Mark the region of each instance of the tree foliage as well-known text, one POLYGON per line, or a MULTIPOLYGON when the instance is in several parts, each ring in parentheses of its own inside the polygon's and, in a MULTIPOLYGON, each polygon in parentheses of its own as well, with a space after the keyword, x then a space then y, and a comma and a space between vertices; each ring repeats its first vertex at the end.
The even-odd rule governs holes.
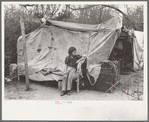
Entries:
POLYGON ((138 6, 135 6, 135 8, 130 7, 132 6, 125 5, 126 11, 126 13, 128 17, 131 21, 132 22, 130 22, 124 18, 123 20, 124 24, 128 29, 132 29, 133 27, 134 30, 143 31, 144 18, 143 15, 143 6, 142 5, 138 6))

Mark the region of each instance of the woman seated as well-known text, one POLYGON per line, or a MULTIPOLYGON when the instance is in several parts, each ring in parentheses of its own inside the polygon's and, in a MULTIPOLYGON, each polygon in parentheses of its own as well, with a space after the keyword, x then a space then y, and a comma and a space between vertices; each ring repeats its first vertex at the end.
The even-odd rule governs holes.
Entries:
POLYGON ((66 65, 65 70, 63 77, 62 86, 61 96, 65 95, 66 94, 70 95, 70 93, 72 86, 72 82, 73 80, 78 78, 79 77, 79 73, 77 71, 77 63, 78 63, 77 61, 81 58, 83 57, 79 55, 76 55, 76 48, 74 47, 70 47, 68 51, 69 55, 66 57, 65 62, 66 65))

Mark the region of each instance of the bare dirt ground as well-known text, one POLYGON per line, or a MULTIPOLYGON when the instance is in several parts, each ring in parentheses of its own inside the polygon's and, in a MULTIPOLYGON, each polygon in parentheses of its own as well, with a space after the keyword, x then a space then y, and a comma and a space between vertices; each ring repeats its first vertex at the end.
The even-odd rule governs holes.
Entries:
MULTIPOLYGON (((106 93, 97 91, 89 90, 83 90, 83 89, 78 92, 74 89, 72 90, 71 95, 68 95, 60 96, 60 91, 58 88, 56 83, 51 84, 51 86, 50 87, 46 87, 44 82, 40 82, 30 81, 30 85, 31 89, 30 91, 25 91, 25 80, 21 80, 19 81, 15 81, 7 83, 5 83, 4 94, 4 99, 7 100, 93 100, 102 101, 107 100, 114 101, 121 100, 125 101, 130 100, 135 100, 131 96, 125 93, 120 90, 116 89, 111 93, 106 93)), ((140 76, 134 73, 133 76, 143 84, 143 75, 140 76)), ((129 83, 129 80, 125 81, 125 80, 120 84, 124 86, 123 84, 127 84, 128 81, 129 83)))

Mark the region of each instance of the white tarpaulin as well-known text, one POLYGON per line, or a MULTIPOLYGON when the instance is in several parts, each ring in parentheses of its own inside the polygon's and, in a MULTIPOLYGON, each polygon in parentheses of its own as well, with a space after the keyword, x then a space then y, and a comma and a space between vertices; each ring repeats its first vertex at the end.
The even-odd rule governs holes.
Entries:
POLYGON ((143 63, 144 57, 143 58, 144 54, 143 56, 144 46, 144 33, 139 31, 134 31, 134 34, 136 38, 133 38, 133 52, 134 56, 133 63, 133 69, 136 71, 143 67, 143 63))
MULTIPOLYGON (((28 66, 29 78, 33 80, 39 81, 54 80, 58 81, 58 80, 62 79, 62 75, 64 72, 64 63, 65 59, 68 55, 68 51, 69 47, 73 46, 76 47, 78 54, 82 55, 85 54, 87 55, 87 68, 89 72, 89 74, 93 76, 96 80, 100 72, 100 63, 103 61, 108 59, 115 43, 120 34, 120 30, 122 26, 122 22, 120 17, 115 17, 103 23, 96 25, 81 24, 64 22, 54 21, 50 20, 48 21, 52 24, 49 26, 44 26, 34 31, 27 35, 26 36, 27 55, 28 59, 28 66), (43 69, 50 69, 51 73, 47 75, 43 75, 42 72, 43 69)), ((18 61, 19 75, 25 75, 24 57, 23 48, 23 43, 22 38, 21 36, 18 40, 17 50, 18 52, 18 61)))

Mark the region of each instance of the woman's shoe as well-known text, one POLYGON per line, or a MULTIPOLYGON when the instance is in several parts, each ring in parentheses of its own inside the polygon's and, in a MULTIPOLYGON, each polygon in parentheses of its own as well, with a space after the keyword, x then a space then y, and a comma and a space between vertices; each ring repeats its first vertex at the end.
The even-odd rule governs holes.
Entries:
POLYGON ((71 94, 70 91, 67 91, 67 94, 70 95, 71 94))
POLYGON ((65 91, 62 91, 60 96, 64 96, 65 95, 65 91))

